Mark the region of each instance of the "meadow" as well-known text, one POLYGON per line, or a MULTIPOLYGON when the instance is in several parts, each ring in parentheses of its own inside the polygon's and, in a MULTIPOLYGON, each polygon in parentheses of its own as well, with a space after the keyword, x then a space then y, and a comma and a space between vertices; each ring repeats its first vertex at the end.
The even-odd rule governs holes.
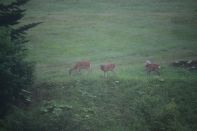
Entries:
POLYGON ((196 60, 197 54, 197 18, 197 2, 193 0, 102 0, 32 0, 23 8, 26 8, 26 16, 21 22, 22 24, 34 22, 43 22, 43 23, 28 31, 27 36, 28 60, 35 62, 35 82, 31 89, 32 93, 30 97, 32 101, 30 105, 22 110, 17 109, 6 119, 10 125, 9 130, 48 131, 75 131, 79 130, 86 131, 193 131, 197 129, 197 96, 196 71, 189 71, 183 68, 176 68, 171 66, 171 63, 177 60, 196 60), (92 72, 88 73, 84 71, 80 74, 69 76, 68 71, 76 62, 82 60, 90 60, 93 66, 92 72), (144 70, 144 61, 150 60, 161 65, 161 75, 159 76, 152 74, 148 76, 144 70), (110 73, 107 79, 103 77, 103 72, 99 69, 99 65, 105 63, 116 63, 115 74, 110 73))

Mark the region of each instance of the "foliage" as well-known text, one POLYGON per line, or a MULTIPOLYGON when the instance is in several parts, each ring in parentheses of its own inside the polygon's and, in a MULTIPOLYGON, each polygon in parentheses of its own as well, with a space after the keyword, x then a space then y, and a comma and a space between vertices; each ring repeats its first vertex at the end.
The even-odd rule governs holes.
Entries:
POLYGON ((14 110, 13 114, 8 115, 6 118, 7 129, 11 131, 17 129, 17 130, 32 131, 49 131, 47 130, 56 131, 65 130, 74 131, 79 130, 79 123, 73 119, 73 115, 71 110, 69 109, 64 108, 64 112, 62 107, 63 106, 59 107, 55 107, 53 111, 51 111, 51 107, 49 112, 49 107, 41 107, 44 109, 38 108, 37 108, 31 111, 31 112, 17 108, 14 110), (45 111, 45 109, 48 110, 48 111, 45 111))
POLYGON ((1 3, 0 4, 0 47, 1 45, 0 54, 0 106, 1 104, 0 113, 0 117, 3 117, 7 111, 7 110, 11 105, 15 104, 15 105, 19 104, 19 98, 25 99, 26 95, 24 91, 31 83, 32 85, 33 75, 33 63, 26 60, 26 46, 23 44, 28 41, 25 38, 25 31, 35 26, 40 23, 34 23, 26 25, 16 28, 13 27, 17 24, 18 24, 20 19, 24 17, 24 12, 25 10, 20 8, 20 6, 24 5, 28 0, 16 0, 18 1, 5 5, 1 3))
POLYGON ((17 110, 7 117, 8 124, 11 129, 16 128, 20 130, 34 130, 41 131, 39 130, 49 131, 64 130, 62 131, 71 130, 79 130, 84 131, 91 130, 98 131, 102 130, 127 131, 131 130, 136 131, 186 131, 192 131, 196 129, 195 121, 197 120, 196 107, 197 104, 194 103, 197 97, 194 92, 197 91, 194 85, 196 85, 195 81, 166 80, 166 82, 161 82, 157 80, 148 79, 143 81, 133 80, 126 81, 128 80, 119 79, 118 85, 113 78, 106 81, 101 80, 93 80, 83 79, 81 80, 68 80, 64 83, 45 83, 37 85, 35 88, 40 89, 40 94, 33 97, 34 100, 31 106, 26 110, 17 110))
POLYGON ((56 115, 57 116, 59 116, 63 110, 68 109, 72 109, 72 106, 67 105, 59 104, 55 101, 44 101, 43 107, 41 107, 41 112, 44 113, 52 113, 56 115))

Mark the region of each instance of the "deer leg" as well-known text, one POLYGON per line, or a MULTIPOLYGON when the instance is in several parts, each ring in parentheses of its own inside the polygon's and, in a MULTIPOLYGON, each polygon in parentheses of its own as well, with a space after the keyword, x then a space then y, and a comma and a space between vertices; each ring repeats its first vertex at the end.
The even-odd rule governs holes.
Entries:
POLYGON ((70 77, 72 73, 72 69, 69 69, 68 73, 69 75, 70 77))
POLYGON ((81 69, 79 69, 81 68, 77 69, 78 74, 81 74, 81 69))
POLYGON ((151 71, 149 69, 147 72, 147 75, 150 75, 151 71))
POLYGON ((158 75, 160 75, 160 71, 158 70, 156 71, 158 75))
POLYGON ((112 70, 114 76, 116 74, 114 70, 112 70))
POLYGON ((88 75, 91 71, 92 73, 92 68, 90 68, 92 67, 88 68, 88 75))
POLYGON ((147 68, 145 68, 145 71, 148 76, 150 72, 148 71, 151 71, 147 68))

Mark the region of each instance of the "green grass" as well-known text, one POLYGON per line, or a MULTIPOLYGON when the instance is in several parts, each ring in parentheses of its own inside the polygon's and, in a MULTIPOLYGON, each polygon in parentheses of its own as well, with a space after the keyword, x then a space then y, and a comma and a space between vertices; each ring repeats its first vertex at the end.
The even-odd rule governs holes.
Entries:
POLYGON ((32 89, 32 103, 28 109, 20 111, 17 110, 7 118, 11 129, 27 130, 38 131, 49 130, 56 131, 63 130, 104 131, 183 131, 196 130, 197 113, 196 112, 197 105, 196 100, 196 71, 192 72, 185 69, 171 67, 170 63, 176 60, 185 59, 196 59, 197 55, 197 32, 196 28, 197 2, 194 0, 121 0, 47 0, 43 1, 37 0, 31 0, 26 6, 26 15, 20 24, 43 21, 43 23, 32 29, 28 33, 27 37, 30 41, 27 45, 29 51, 28 60, 32 60, 36 62, 35 82, 32 89), (90 60, 93 66, 92 72, 88 73, 84 71, 69 78, 68 71, 79 60, 90 60), (151 75, 147 75, 144 71, 144 62, 148 59, 161 64, 161 76, 151 75), (105 79, 99 68, 99 64, 110 62, 117 64, 115 74, 109 72, 109 78, 105 79))
POLYGON ((28 32, 30 54, 29 58, 37 62, 37 73, 36 77, 40 82, 45 78, 54 78, 53 74, 56 74, 62 77, 64 71, 66 77, 67 69, 70 68, 76 61, 83 60, 90 60, 94 65, 98 65, 101 63, 112 62, 118 65, 118 68, 124 68, 126 67, 135 69, 136 65, 143 68, 143 63, 147 58, 159 63, 165 64, 178 59, 189 59, 196 58, 196 51, 197 47, 195 43, 197 39, 195 36, 197 34, 195 20, 196 10, 194 1, 186 2, 178 0, 173 2, 165 1, 158 2, 153 0, 145 1, 126 1, 128 0, 120 1, 116 0, 114 1, 94 1, 90 0, 78 1, 70 1, 72 0, 61 1, 49 0, 48 2, 32 0, 27 6, 28 10, 24 22, 40 21, 45 22, 28 32))

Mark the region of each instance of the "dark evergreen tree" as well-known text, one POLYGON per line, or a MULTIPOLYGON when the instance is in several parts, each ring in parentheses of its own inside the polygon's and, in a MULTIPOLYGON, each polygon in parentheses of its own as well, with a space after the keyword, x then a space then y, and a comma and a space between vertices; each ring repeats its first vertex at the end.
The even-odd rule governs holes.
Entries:
POLYGON ((25 10, 20 7, 30 0, 16 0, 16 2, 13 2, 7 5, 0 3, 0 118, 4 116, 8 110, 12 105, 16 105, 19 100, 23 97, 23 93, 28 86, 32 84, 33 78, 33 65, 32 63, 25 60, 26 55, 26 51, 25 44, 27 41, 25 38, 26 31, 31 28, 41 23, 40 22, 34 23, 33 23, 16 28, 14 28, 14 25, 18 24, 20 19, 24 17, 24 14, 25 10))

